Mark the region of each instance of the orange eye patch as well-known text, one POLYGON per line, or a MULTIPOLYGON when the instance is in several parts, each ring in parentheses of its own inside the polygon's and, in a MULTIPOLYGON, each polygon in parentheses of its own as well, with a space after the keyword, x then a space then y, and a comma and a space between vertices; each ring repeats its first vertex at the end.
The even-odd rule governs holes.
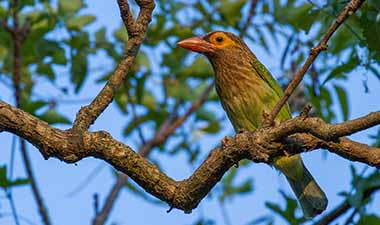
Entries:
POLYGON ((215 46, 215 47, 220 48, 224 48, 228 46, 233 45, 234 43, 225 33, 221 32, 214 32, 209 38, 209 42, 215 46))

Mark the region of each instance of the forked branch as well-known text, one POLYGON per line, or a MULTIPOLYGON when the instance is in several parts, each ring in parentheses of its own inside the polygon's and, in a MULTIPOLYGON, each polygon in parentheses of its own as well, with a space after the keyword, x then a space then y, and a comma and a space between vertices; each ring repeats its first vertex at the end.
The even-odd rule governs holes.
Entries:
POLYGON ((176 181, 169 177, 148 161, 129 147, 111 137, 108 133, 103 131, 78 133, 71 130, 67 131, 60 130, 52 127, 45 122, 19 109, 0 101, 0 130, 7 131, 24 138, 37 147, 45 158, 54 157, 69 163, 73 163, 86 157, 95 157, 105 161, 131 178, 149 193, 166 202, 172 207, 189 212, 200 202, 222 177, 229 168, 243 159, 247 159, 257 162, 271 163, 274 157, 285 155, 284 150, 289 154, 295 154, 320 148, 324 148, 352 161, 359 161, 374 166, 380 166, 380 149, 355 142, 343 137, 368 128, 380 124, 380 112, 375 112, 358 119, 334 125, 327 124, 318 118, 297 117, 272 128, 261 128, 252 133, 246 132, 241 133, 232 138, 227 139, 222 146, 212 150, 206 159, 190 177, 182 181, 176 181))

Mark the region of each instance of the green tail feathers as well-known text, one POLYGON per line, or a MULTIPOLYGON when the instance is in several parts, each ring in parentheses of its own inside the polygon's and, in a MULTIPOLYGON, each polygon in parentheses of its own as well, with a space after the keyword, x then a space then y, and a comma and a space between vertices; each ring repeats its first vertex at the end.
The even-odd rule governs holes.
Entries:
POLYGON ((311 218, 321 213, 326 209, 328 201, 324 193, 305 166, 303 164, 303 172, 302 178, 298 179, 293 179, 287 176, 287 179, 291 186, 294 192, 297 197, 303 211, 305 218, 311 218))

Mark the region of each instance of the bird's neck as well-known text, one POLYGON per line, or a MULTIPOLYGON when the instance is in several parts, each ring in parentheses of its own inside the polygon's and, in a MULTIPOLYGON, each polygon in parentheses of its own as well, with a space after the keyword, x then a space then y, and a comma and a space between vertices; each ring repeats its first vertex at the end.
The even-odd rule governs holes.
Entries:
POLYGON ((241 91, 246 91, 250 90, 253 91, 262 81, 259 76, 255 76, 255 71, 252 65, 254 55, 246 54, 240 55, 216 56, 219 58, 215 58, 210 60, 214 70, 215 74, 215 78, 217 89, 223 89, 224 96, 220 96, 221 98, 228 97, 232 97, 237 95, 241 91))

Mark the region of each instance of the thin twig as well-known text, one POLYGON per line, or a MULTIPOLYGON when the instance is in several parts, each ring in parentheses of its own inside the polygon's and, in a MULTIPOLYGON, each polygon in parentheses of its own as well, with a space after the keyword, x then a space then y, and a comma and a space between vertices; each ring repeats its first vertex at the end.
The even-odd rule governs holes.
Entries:
POLYGON ((11 209, 11 213, 13 217, 15 224, 16 225, 20 225, 19 219, 15 204, 13 198, 13 196, 11 192, 7 192, 6 195, 6 196, 9 201, 9 202, 11 209))
MULTIPOLYGON (((16 205, 15 207, 15 203, 13 199, 12 188, 10 188, 6 190, 6 197, 8 200, 10 204, 11 208, 11 213, 14 219, 16 225, 19 225, 19 220, 16 205)), ((14 134, 12 138, 11 153, 10 163, 9 174, 9 178, 11 181, 13 177, 14 167, 14 163, 16 148, 16 142, 17 138, 14 134)))
POLYGON ((356 208, 354 208, 352 212, 345 222, 344 225, 351 225, 349 224, 353 223, 354 218, 357 213, 358 213, 358 209, 356 208))
POLYGON ((150 149, 165 142, 168 137, 181 125, 182 125, 185 120, 202 105, 207 100, 208 96, 212 89, 214 85, 214 83, 210 83, 206 88, 198 99, 192 103, 192 104, 185 113, 174 121, 169 124, 164 122, 162 126, 158 129, 153 139, 147 142, 147 144, 142 147, 139 152, 141 155, 145 156, 150 149))
MULTIPOLYGON (((9 28, 13 31, 9 33, 12 35, 13 45, 13 76, 13 86, 15 95, 16 105, 19 109, 21 106, 21 97, 22 93, 21 84, 22 58, 22 46, 27 34, 27 29, 20 29, 18 19, 18 0, 12 0, 12 10, 13 27, 9 28)), ((51 224, 47 210, 45 206, 40 192, 37 186, 35 178, 33 173, 30 159, 27 153, 26 144, 25 140, 21 138, 20 141, 20 148, 22 155, 23 162, 25 167, 32 190, 33 195, 36 201, 39 211, 42 220, 45 225, 49 225, 51 224)))
POLYGON ((0 26, 4 28, 7 32, 11 34, 13 33, 13 29, 6 23, 6 21, 1 18, 0 19, 0 26))
POLYGON ((264 126, 272 125, 275 118, 296 88, 302 80, 305 74, 310 66, 321 52, 327 49, 327 43, 332 36, 338 28, 345 20, 349 16, 353 14, 357 9, 359 9, 364 0, 351 0, 344 8, 340 14, 339 14, 334 22, 327 31, 317 46, 313 48, 311 48, 310 53, 304 64, 296 74, 285 90, 283 95, 277 103, 269 115, 265 122, 264 126))
POLYGON ((249 11, 247 18, 244 23, 240 31, 241 31, 239 35, 242 38, 247 33, 247 29, 249 25, 250 24, 253 17, 254 16, 257 5, 258 0, 251 0, 251 3, 249 11))
POLYGON ((90 181, 100 174, 101 170, 106 167, 105 166, 103 163, 101 163, 92 170, 89 175, 87 175, 85 179, 78 184, 75 188, 66 195, 68 197, 73 197, 76 195, 88 185, 90 184, 90 181))
MULTIPOLYGON (((335 208, 328 213, 323 216, 320 220, 314 223, 314 225, 327 225, 333 223, 331 222, 338 218, 344 214, 350 209, 353 207, 349 202, 348 200, 345 200, 335 208)), ((364 201, 374 193, 380 189, 380 186, 376 186, 364 191, 364 193, 362 201, 364 201)))
MULTIPOLYGON (((17 215, 17 216, 19 219, 19 221, 22 221, 30 225, 37 225, 37 224, 33 222, 29 219, 21 215, 17 215)), ((1 217, 13 216, 12 214, 14 213, 2 212, 1 215, 1 217)))
POLYGON ((119 193, 126 183, 127 177, 125 174, 120 174, 116 180, 116 182, 113 186, 105 201, 102 208, 96 215, 92 223, 94 225, 100 225, 104 224, 108 217, 117 198, 119 194, 119 193))
POLYGON ((44 224, 46 225, 50 225, 51 223, 48 211, 44 203, 40 190, 37 185, 36 181, 29 156, 28 155, 26 144, 25 140, 21 138, 20 141, 20 147, 25 167, 28 177, 33 193, 33 195, 37 204, 40 216, 41 216, 44 224))
POLYGON ((219 204, 221 211, 222 217, 224 221, 224 224, 227 225, 232 225, 231 220, 225 205, 223 201, 219 200, 219 204))

